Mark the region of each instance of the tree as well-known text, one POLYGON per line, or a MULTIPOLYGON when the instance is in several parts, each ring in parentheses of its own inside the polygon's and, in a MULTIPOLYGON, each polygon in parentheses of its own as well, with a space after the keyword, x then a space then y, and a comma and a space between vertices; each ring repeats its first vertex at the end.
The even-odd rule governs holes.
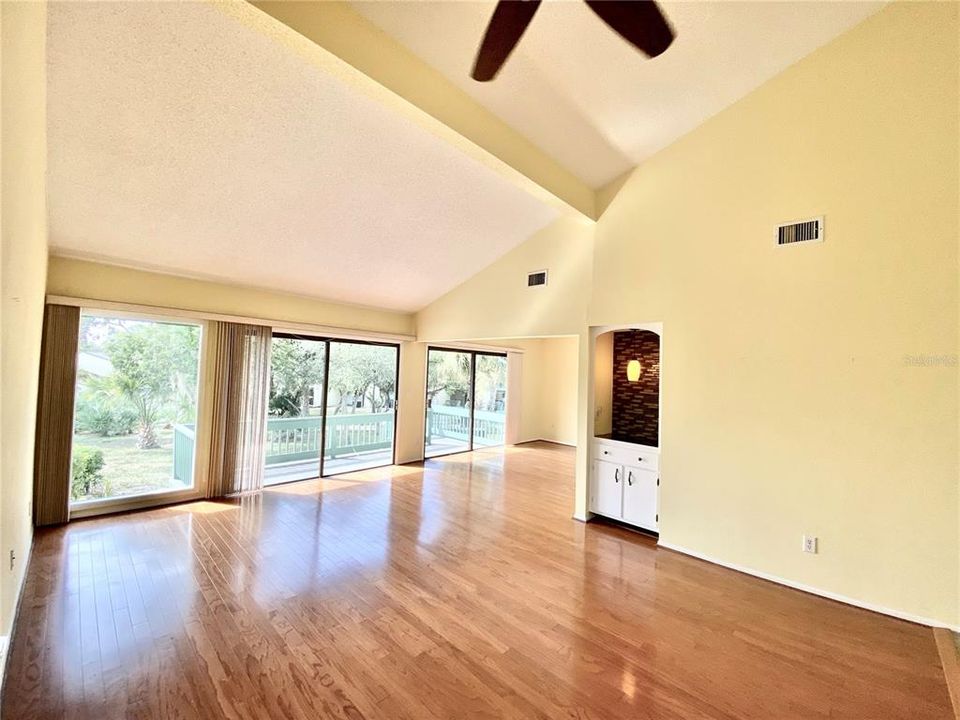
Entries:
MULTIPOLYGON (((363 398, 363 405, 368 406, 373 413, 392 407, 396 391, 396 352, 393 348, 381 346, 355 343, 335 343, 331 348, 329 385, 338 395, 338 404, 332 413, 336 414, 343 411, 345 397, 363 398)), ((356 402, 350 406, 350 412, 356 412, 356 402)))
POLYGON ((285 418, 309 415, 310 395, 311 387, 323 383, 324 363, 324 346, 322 342, 285 338, 273 338, 271 350, 270 414, 285 418))
POLYGON ((156 425, 164 416, 172 420, 178 416, 177 410, 189 406, 191 414, 195 408, 199 330, 194 326, 150 322, 131 321, 122 324, 121 329, 112 331, 103 343, 103 348, 113 367, 109 380, 119 394, 130 403, 137 415, 138 448, 145 449, 160 447, 156 434, 156 425))
POLYGON ((465 353, 441 352, 431 352, 428 357, 427 406, 431 407, 434 396, 444 390, 447 397, 449 405, 463 407, 467 405, 469 398, 470 366, 470 355, 465 353))

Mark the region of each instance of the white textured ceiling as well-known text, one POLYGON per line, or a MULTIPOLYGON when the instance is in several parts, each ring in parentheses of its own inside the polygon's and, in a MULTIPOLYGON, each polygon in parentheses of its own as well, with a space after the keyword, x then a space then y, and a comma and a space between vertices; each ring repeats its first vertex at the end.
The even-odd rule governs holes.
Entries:
POLYGON ((53 252, 399 310, 416 310, 455 286, 551 221, 557 212, 425 130, 294 54, 287 48, 206 3, 51 3, 49 7, 48 63, 49 197, 51 248, 53 252))
POLYGON ((664 2, 660 4, 678 35, 673 45, 660 57, 648 60, 610 30, 582 1, 555 0, 544 2, 501 73, 490 83, 477 83, 469 78, 474 56, 496 2, 490 0, 471 2, 354 2, 353 7, 534 142, 589 185, 597 187, 617 177, 746 94, 782 70, 878 10, 883 2, 664 2))

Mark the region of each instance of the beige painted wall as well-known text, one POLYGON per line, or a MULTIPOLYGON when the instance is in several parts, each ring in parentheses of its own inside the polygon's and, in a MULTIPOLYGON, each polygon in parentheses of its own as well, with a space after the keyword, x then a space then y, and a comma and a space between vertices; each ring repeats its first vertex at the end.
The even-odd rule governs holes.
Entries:
POLYGON ((233 315, 361 330, 412 335, 414 331, 414 320, 411 314, 322 301, 314 298, 242 286, 192 279, 55 256, 50 258, 47 290, 49 294, 233 315))
POLYGON ((524 355, 522 384, 524 398, 521 417, 521 431, 523 439, 542 439, 572 445, 577 445, 577 430, 578 350, 579 338, 575 336, 566 337, 544 338, 530 341, 530 346, 524 355))
POLYGON ((600 333, 595 339, 593 363, 593 431, 595 435, 610 433, 612 429, 613 373, 613 344, 614 336, 613 331, 600 333))
POLYGON ((420 341, 447 341, 563 335, 581 333, 586 321, 586 308, 589 300, 592 260, 592 222, 573 217, 559 219, 456 288, 417 313, 417 334, 420 341), (527 288, 527 272, 549 270, 549 284, 543 287, 527 288))
POLYGON ((958 246, 958 138, 958 8, 956 3, 895 3, 783 73, 635 170, 597 225, 590 324, 663 321, 661 539, 706 555, 878 606, 958 625, 958 246), (825 214, 826 242, 779 249, 772 244, 775 224, 825 214), (801 553, 802 533, 820 536, 820 554, 801 553))
POLYGON ((396 459, 398 463, 408 463, 423 460, 424 443, 426 360, 427 345, 415 342, 403 342, 400 351, 400 380, 398 390, 398 411, 396 441, 396 459))
MULTIPOLYGON (((516 443, 541 439, 575 446, 578 415, 577 405, 579 336, 559 336, 538 338, 516 338, 485 340, 484 346, 517 351, 521 366, 520 378, 519 419, 516 443)), ((511 403, 516 401, 511 394, 511 403)))
POLYGON ((0 139, 2 143, 2 204, 0 210, 2 233, 0 343, 0 509, 0 635, 9 635, 32 538, 31 517, 33 452, 44 289, 47 264, 45 182, 46 158, 46 96, 45 73, 46 37, 46 4, 41 2, 4 2, 0 4, 0 34, 2 38, 2 102, 0 139), (11 549, 17 556, 12 571, 8 560, 11 549))

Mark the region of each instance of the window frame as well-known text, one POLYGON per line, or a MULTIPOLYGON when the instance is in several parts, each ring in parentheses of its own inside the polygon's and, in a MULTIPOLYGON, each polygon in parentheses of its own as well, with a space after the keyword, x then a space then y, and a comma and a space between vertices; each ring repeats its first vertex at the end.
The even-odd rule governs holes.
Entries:
MULTIPOLYGON (((80 308, 80 323, 85 315, 141 321, 194 326, 199 328, 196 415, 193 465, 191 471, 191 487, 171 490, 161 490, 138 494, 78 501, 69 500, 69 516, 70 520, 129 510, 173 504, 201 499, 206 496, 206 485, 199 471, 201 467, 205 469, 205 454, 207 447, 208 422, 204 410, 208 401, 207 390, 209 321, 193 317, 184 317, 174 314, 142 312, 101 307, 95 304, 82 304, 80 308)), ((71 428, 76 426, 77 404, 75 399, 71 428)), ((72 463, 75 446, 71 434, 71 482, 72 478, 72 463)), ((77 393, 78 377, 74 381, 74 393, 77 393)), ((78 342, 78 356, 80 351, 78 342)))

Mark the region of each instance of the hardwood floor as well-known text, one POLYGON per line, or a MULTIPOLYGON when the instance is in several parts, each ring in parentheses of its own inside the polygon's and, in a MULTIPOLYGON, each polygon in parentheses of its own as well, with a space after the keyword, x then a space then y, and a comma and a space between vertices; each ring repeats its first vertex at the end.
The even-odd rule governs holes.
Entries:
POLYGON ((417 467, 373 470, 346 477, 281 486, 238 504, 203 502, 89 521, 37 533, 3 695, 4 719, 52 718, 382 718, 415 720, 477 718, 883 718, 950 718, 950 703, 932 632, 926 628, 824 600, 658 548, 653 541, 617 527, 571 521, 573 452, 565 448, 542 444, 442 458, 417 467))

